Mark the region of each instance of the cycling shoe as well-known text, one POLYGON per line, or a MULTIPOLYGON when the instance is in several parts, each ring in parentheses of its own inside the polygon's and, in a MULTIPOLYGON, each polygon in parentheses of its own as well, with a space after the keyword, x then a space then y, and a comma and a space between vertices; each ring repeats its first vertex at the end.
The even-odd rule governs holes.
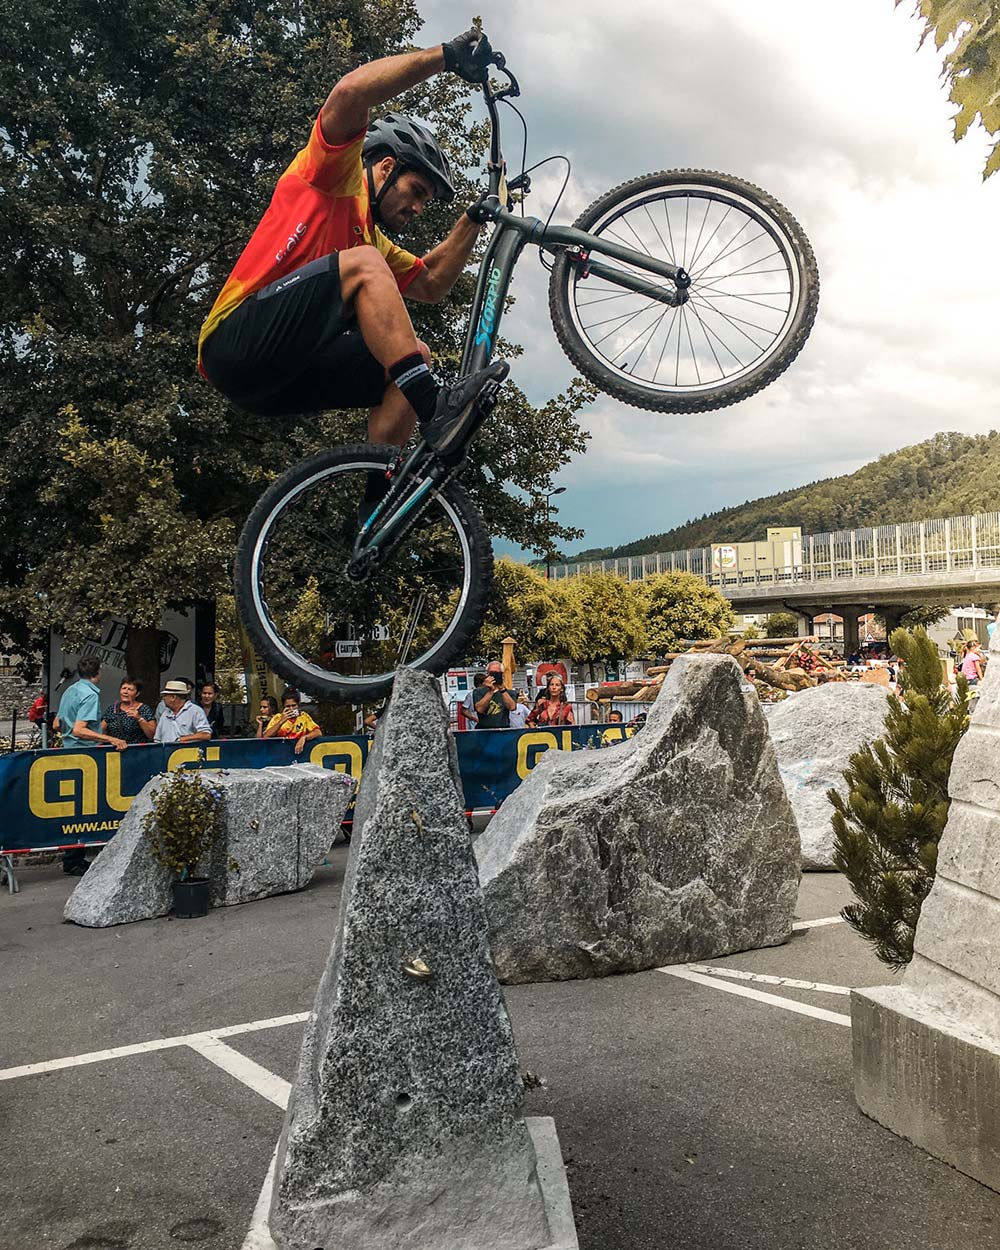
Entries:
POLYGON ((434 451, 442 455, 450 455, 461 449, 469 430, 478 414, 477 401, 487 387, 496 388, 509 373, 509 363, 504 360, 496 360, 484 369, 461 380, 452 386, 443 388, 438 398, 434 415, 420 426, 420 434, 434 451))

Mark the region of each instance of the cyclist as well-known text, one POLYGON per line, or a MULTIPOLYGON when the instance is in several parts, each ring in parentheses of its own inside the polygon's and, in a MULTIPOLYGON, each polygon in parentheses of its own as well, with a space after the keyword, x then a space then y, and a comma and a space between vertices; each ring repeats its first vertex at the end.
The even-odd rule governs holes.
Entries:
MULTIPOLYGON (((430 131, 412 119, 392 112, 370 124, 370 110, 439 72, 450 71, 475 84, 486 81, 493 49, 482 32, 471 30, 442 45, 377 60, 349 72, 335 85, 319 113, 308 142, 278 180, 271 203, 214 304, 199 336, 199 367, 206 378, 239 407, 267 415, 298 414, 336 408, 369 407, 368 434, 370 441, 403 446, 419 420, 422 435, 442 453, 461 443, 465 423, 486 381, 507 375, 501 360, 445 389, 431 373, 428 347, 417 339, 402 297, 433 303, 442 300, 460 276, 472 252, 483 219, 476 204, 461 215, 446 239, 420 258, 389 241, 382 230, 400 231, 434 198, 450 202, 455 196, 448 160, 430 131)), ((385 490, 384 476, 371 474, 364 502, 374 504, 385 490)))

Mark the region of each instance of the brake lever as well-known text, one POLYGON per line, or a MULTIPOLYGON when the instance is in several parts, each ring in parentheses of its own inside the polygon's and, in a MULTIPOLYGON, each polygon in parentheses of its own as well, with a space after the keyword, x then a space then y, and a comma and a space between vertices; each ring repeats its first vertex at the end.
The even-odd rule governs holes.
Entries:
POLYGON ((518 97, 520 92, 518 81, 511 71, 506 66, 506 62, 503 52, 494 52, 491 63, 509 79, 508 86, 492 94, 494 101, 509 97, 518 97))

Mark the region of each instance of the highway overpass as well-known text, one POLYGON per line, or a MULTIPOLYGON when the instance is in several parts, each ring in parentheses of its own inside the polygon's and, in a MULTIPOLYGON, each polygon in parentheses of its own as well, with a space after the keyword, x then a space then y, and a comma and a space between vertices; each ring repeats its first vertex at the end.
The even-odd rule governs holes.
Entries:
POLYGON ((845 618, 845 646, 857 646, 857 617, 873 610, 885 616, 890 627, 911 607, 933 604, 963 605, 1000 602, 1000 512, 915 521, 805 536, 790 549, 787 542, 775 545, 760 558, 760 567, 750 570, 721 569, 711 547, 552 566, 551 577, 563 578, 595 571, 612 572, 633 581, 667 572, 690 572, 720 590, 738 613, 751 614, 789 610, 808 618, 831 611, 845 618))

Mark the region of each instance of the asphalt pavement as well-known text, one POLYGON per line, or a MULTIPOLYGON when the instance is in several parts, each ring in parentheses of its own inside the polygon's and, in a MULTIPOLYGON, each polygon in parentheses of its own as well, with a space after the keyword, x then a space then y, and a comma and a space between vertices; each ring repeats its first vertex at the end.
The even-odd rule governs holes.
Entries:
MULTIPOLYGON (((687 979, 659 971, 600 980, 513 987, 505 991, 523 1068, 541 1075, 545 1085, 527 1094, 526 1114, 554 1116, 565 1157, 582 1250, 860 1250, 901 1246, 945 1250, 1000 1250, 1000 1197, 859 1115, 852 1098, 847 987, 893 979, 844 924, 800 928, 786 945, 709 961, 687 979)), ((56 865, 22 870, 20 895, 0 894, 0 1250, 169 1250, 184 1244, 241 1250, 281 1123, 280 1093, 295 1071, 302 1028, 332 938, 347 852, 338 846, 307 890, 184 921, 161 919, 97 932, 63 924, 62 907, 73 884, 56 865)), ((835 917, 849 895, 842 877, 810 873, 803 880, 797 913, 801 922, 835 917)))

